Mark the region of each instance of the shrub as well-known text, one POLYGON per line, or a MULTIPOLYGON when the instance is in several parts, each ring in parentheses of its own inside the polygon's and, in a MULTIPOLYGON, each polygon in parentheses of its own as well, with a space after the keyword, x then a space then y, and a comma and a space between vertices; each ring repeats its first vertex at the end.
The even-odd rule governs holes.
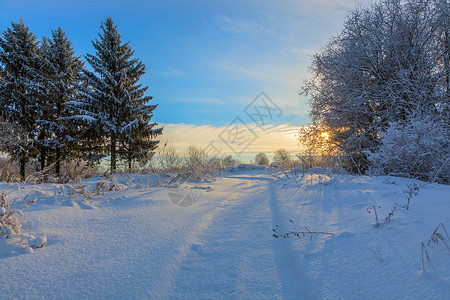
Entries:
POLYGON ((18 183, 14 189, 12 185, 8 185, 0 190, 0 237, 11 238, 17 238, 27 242, 28 246, 25 253, 29 253, 33 251, 31 248, 41 248, 47 244, 47 238, 45 235, 36 237, 31 235, 21 233, 22 224, 26 222, 26 218, 22 211, 23 208, 27 208, 37 200, 37 197, 32 198, 33 192, 23 198, 21 207, 18 209, 16 203, 20 198, 21 191, 18 183))
POLYGON ((8 237, 13 234, 20 233, 21 228, 24 221, 23 215, 21 210, 13 208, 13 206, 20 196, 20 187, 17 183, 17 189, 15 192, 10 185, 7 186, 1 190, 0 199, 0 235, 5 235, 3 236, 8 237), (13 195, 14 191, 17 195, 14 197, 13 195))
POLYGON ((255 158, 255 164, 258 165, 262 165, 266 166, 269 165, 269 160, 266 155, 265 153, 258 153, 255 158))
POLYGON ((231 167, 235 167, 241 162, 237 159, 235 159, 231 156, 233 155, 229 155, 224 158, 223 159, 223 167, 226 168, 231 167))
POLYGON ((192 169, 200 169, 204 170, 207 166, 208 156, 205 150, 199 147, 195 146, 189 146, 186 151, 185 156, 185 163, 187 168, 192 169))
POLYGON ((375 174, 387 174, 410 177, 422 180, 433 181, 437 181, 443 183, 450 183, 450 133, 446 128, 445 124, 428 119, 422 120, 414 119, 406 123, 392 123, 388 129, 380 134, 381 145, 379 151, 368 155, 372 165, 372 172, 375 174))
POLYGON ((175 147, 166 143, 163 147, 159 147, 157 150, 157 154, 158 158, 156 163, 156 167, 160 170, 164 172, 176 170, 180 169, 182 165, 182 158, 181 154, 177 151, 175 147))
POLYGON ((59 181, 64 182, 79 182, 81 179, 88 178, 99 175, 100 173, 99 166, 91 164, 85 161, 81 160, 71 160, 69 161, 64 161, 62 164, 62 174, 59 181))

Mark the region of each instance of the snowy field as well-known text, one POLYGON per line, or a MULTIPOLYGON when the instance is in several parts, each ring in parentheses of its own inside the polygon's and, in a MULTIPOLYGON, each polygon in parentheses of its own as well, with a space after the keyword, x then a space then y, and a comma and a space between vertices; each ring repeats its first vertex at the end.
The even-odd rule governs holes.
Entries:
POLYGON ((438 243, 427 241, 441 222, 450 230, 450 187, 394 177, 364 177, 330 174, 323 170, 292 174, 269 175, 267 170, 242 170, 234 169, 206 182, 186 182, 178 186, 167 187, 168 178, 145 175, 117 175, 117 183, 96 184, 104 179, 94 178, 83 181, 84 187, 52 184, 22 185, 22 196, 34 189, 38 201, 23 212, 29 220, 21 231, 34 236, 47 235, 48 243, 45 247, 31 250, 26 242, 18 238, 0 239, 0 299, 11 299, 268 299, 450 299, 450 253, 445 244, 446 234, 441 225, 434 236, 438 243), (288 232, 306 232, 305 236, 274 239, 274 228, 281 234, 288 232), (419 187, 417 195, 411 194, 409 211, 403 208, 414 183, 419 187), (396 203, 397 209, 388 221, 383 224, 396 203), (375 216, 372 205, 377 209, 379 227, 375 225, 375 216), (309 234, 307 230, 334 234, 309 234), (422 263, 422 241, 424 245, 424 273, 422 263), (108 187, 113 187, 113 191, 105 192, 108 187))

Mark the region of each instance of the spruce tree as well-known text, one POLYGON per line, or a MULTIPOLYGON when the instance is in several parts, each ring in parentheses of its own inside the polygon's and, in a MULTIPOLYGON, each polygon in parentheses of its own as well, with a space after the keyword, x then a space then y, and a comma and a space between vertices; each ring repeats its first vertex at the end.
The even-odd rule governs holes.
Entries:
MULTIPOLYGON (((49 158, 55 161, 55 171, 58 176, 60 172, 60 163, 63 156, 70 150, 75 151, 74 147, 76 140, 77 125, 66 121, 73 113, 66 105, 69 101, 73 101, 78 94, 81 84, 81 74, 84 65, 80 58, 76 56, 71 42, 60 26, 57 30, 53 31, 51 39, 44 37, 41 49, 44 60, 44 65, 46 96, 45 112, 40 122, 42 128, 44 133, 38 140, 42 153, 53 152, 48 154, 49 158)), ((41 163, 42 168, 46 158, 42 157, 41 163)))
MULTIPOLYGON (((1 90, 5 85, 6 83, 6 74, 2 63, 0 60, 0 92, 1 90)), ((0 100, 1 102, 1 98, 0 100)))
POLYGON ((34 143, 34 139, 38 130, 36 120, 40 119, 41 115, 40 95, 42 95, 41 77, 40 73, 41 65, 39 44, 36 40, 36 36, 32 33, 22 20, 18 23, 11 23, 12 27, 3 32, 3 37, 0 37, 0 61, 2 65, 2 83, 0 91, 0 104, 5 118, 16 130, 19 135, 17 144, 13 147, 9 148, 11 155, 19 160, 20 164, 20 171, 21 179, 25 181, 25 168, 27 160, 36 154, 36 149, 34 143))
POLYGON ((145 72, 145 66, 139 59, 133 58, 134 52, 128 43, 122 43, 121 36, 110 16, 101 26, 102 33, 99 34, 99 38, 92 42, 96 51, 95 55, 87 54, 85 58, 94 71, 84 70, 84 78, 86 85, 82 90, 81 100, 72 102, 73 106, 79 112, 73 119, 84 123, 88 127, 86 138, 91 141, 91 144, 97 147, 97 151, 102 150, 109 154, 111 158, 111 172, 116 172, 117 160, 118 156, 122 154, 128 158, 129 163, 141 154, 151 152, 156 148, 158 142, 151 139, 162 133, 162 128, 155 129, 156 123, 149 123, 156 105, 147 104, 153 97, 143 95, 148 88, 137 83, 145 72))

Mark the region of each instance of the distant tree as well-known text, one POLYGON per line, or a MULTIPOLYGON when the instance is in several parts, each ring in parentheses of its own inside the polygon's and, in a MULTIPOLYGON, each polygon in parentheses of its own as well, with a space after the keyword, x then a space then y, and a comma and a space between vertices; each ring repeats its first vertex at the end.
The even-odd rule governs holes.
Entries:
POLYGON ((53 31, 51 39, 44 37, 43 42, 41 47, 44 65, 44 83, 46 98, 46 104, 43 109, 44 113, 39 121, 41 129, 37 142, 39 143, 41 154, 41 168, 45 167, 46 154, 50 156, 53 153, 52 158, 55 162, 55 170, 57 175, 59 175, 61 162, 65 153, 69 152, 69 145, 71 145, 71 152, 75 151, 74 147, 76 139, 77 129, 77 124, 73 122, 68 122, 67 118, 72 116, 73 112, 65 105, 70 101, 75 100, 78 95, 81 85, 81 73, 84 65, 80 58, 76 56, 72 44, 63 30, 59 27, 57 30, 53 31))
POLYGON ((208 153, 202 148, 197 146, 189 145, 187 149, 185 155, 185 163, 188 168, 193 169, 206 169, 207 165, 208 157, 208 153))
POLYGON ((72 119, 85 125, 84 138, 95 148, 94 152, 107 152, 111 158, 111 172, 116 172, 117 159, 119 155, 128 159, 130 166, 132 160, 138 158, 142 154, 152 152, 156 149, 158 142, 152 139, 162 133, 162 128, 155 129, 156 123, 149 123, 156 105, 147 104, 153 97, 143 95, 148 88, 137 83, 145 72, 145 64, 133 57, 134 53, 128 43, 122 43, 120 35, 110 16, 101 26, 102 32, 92 44, 96 50, 96 55, 87 54, 86 59, 94 71, 84 70, 84 78, 86 85, 82 90, 81 100, 70 102, 77 114, 72 119))
POLYGON ((0 67, 1 71, 0 102, 2 113, 7 122, 11 123, 12 128, 15 128, 14 132, 19 135, 15 139, 18 143, 8 148, 12 157, 16 158, 20 163, 20 175, 22 180, 25 180, 25 169, 28 159, 36 155, 36 146, 34 141, 40 129, 35 120, 39 120, 42 114, 42 75, 40 72, 42 65, 39 44, 36 40, 36 37, 25 24, 23 20, 18 23, 11 23, 11 27, 3 32, 3 37, 0 37, 0 67))
POLYGON ((281 164, 281 165, 286 167, 290 165, 291 161, 292 161, 291 154, 284 149, 280 148, 282 149, 278 149, 274 154, 274 159, 273 157, 274 162, 281 164))
POLYGON ((157 162, 157 166, 160 170, 165 171, 175 171, 180 169, 182 164, 182 156, 180 152, 172 145, 171 145, 166 142, 163 147, 158 147, 157 154, 158 157, 157 162))
POLYGON ((239 164, 239 160, 235 159, 232 155, 227 155, 227 156, 223 158, 223 165, 225 168, 230 167, 234 167, 238 165, 239 164))
POLYGON ((266 155, 265 153, 258 153, 255 157, 255 164, 258 165, 265 165, 265 166, 269 165, 269 160, 266 155))

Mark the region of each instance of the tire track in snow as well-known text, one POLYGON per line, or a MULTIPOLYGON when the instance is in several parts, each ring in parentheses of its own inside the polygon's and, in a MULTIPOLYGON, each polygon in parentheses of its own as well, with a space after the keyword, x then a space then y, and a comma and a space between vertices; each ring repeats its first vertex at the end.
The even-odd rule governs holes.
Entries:
POLYGON ((185 240, 183 244, 175 251, 175 254, 170 257, 167 257, 166 263, 163 274, 162 273, 159 282, 154 284, 155 288, 152 288, 152 291, 148 294, 153 298, 167 298, 170 290, 171 290, 175 280, 178 275, 180 269, 183 262, 188 255, 191 250, 193 244, 197 239, 200 234, 208 228, 216 216, 219 212, 216 208, 205 215, 198 224, 191 232, 185 240))
POLYGON ((183 248, 183 259, 178 261, 178 266, 173 270, 171 283, 165 286, 166 296, 170 298, 221 298, 225 297, 238 298, 280 298, 282 294, 281 288, 296 288, 292 286, 287 287, 280 284, 286 280, 280 278, 274 258, 271 233, 272 225, 271 218, 272 214, 270 204, 267 196, 268 190, 268 184, 273 180, 263 177, 232 176, 223 178, 225 187, 230 187, 230 181, 235 192, 225 197, 215 208, 212 219, 197 233, 193 235, 190 243, 183 248))
MULTIPOLYGON (((282 238, 278 239, 273 238, 272 245, 274 255, 274 259, 277 265, 277 270, 281 279, 282 290, 283 298, 288 299, 314 299, 311 288, 312 285, 302 269, 299 266, 298 260, 301 255, 291 244, 296 240, 282 238)), ((277 186, 280 186, 275 181, 271 181, 268 185, 269 193, 269 202, 272 214, 272 224, 273 228, 280 224, 286 223, 293 216, 286 216, 281 212, 280 205, 282 201, 277 194, 277 186)), ((298 195, 302 195, 304 199, 308 192, 303 184, 294 192, 298 195)))
MULTIPOLYGON (((161 278, 159 282, 155 284, 155 288, 150 294, 151 297, 160 298, 173 298, 170 295, 174 288, 177 278, 185 276, 182 273, 182 268, 189 255, 191 255, 194 250, 199 243, 200 238, 212 225, 214 221, 218 219, 220 215, 226 213, 231 202, 241 196, 241 192, 236 190, 220 201, 216 203, 212 210, 204 216, 195 228, 188 236, 180 247, 176 251, 175 255, 167 259, 170 263, 166 264, 164 274, 161 274, 161 278)), ((250 188, 247 184, 244 188, 250 188)), ((211 199, 212 201, 216 201, 218 199, 211 199)))

